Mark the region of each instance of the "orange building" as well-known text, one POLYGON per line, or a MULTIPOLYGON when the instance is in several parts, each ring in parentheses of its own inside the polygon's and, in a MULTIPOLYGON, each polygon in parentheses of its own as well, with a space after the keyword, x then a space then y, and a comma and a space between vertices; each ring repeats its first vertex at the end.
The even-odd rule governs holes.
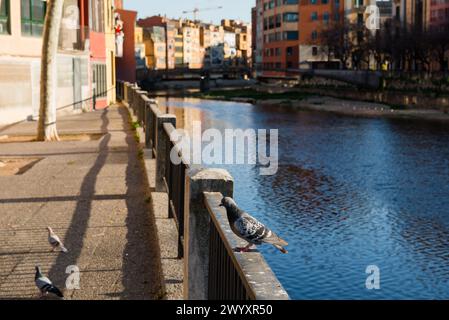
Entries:
MULTIPOLYGON (((322 63, 324 58, 319 54, 320 40, 320 35, 323 29, 335 21, 342 22, 344 17, 344 0, 257 0, 256 5, 256 11, 261 12, 261 16, 255 15, 263 26, 263 44, 258 43, 255 48, 262 49, 262 61, 263 75, 270 76, 282 76, 285 69, 311 68, 316 67, 318 62, 322 63)), ((255 21, 254 25, 259 24, 255 21)))

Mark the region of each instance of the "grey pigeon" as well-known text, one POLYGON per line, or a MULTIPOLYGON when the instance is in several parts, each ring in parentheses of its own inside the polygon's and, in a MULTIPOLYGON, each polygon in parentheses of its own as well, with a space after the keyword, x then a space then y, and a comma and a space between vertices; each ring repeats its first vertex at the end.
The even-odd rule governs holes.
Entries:
POLYGON ((62 249, 60 250, 65 253, 69 251, 64 247, 64 246, 62 242, 58 236, 53 232, 52 228, 48 227, 47 226, 48 234, 48 240, 49 244, 53 247, 53 251, 57 249, 58 247, 62 249))
POLYGON ((51 281, 47 277, 43 276, 41 270, 39 266, 36 266, 35 269, 36 270, 35 277, 35 283, 38 289, 40 290, 41 296, 43 296, 49 293, 55 294, 57 296, 62 298, 64 297, 62 293, 58 288, 53 285, 51 281))
POLYGON ((256 219, 244 211, 240 209, 232 198, 228 197, 224 197, 221 202, 220 206, 225 207, 229 223, 232 230, 237 236, 248 242, 247 246, 243 248, 237 248, 241 250, 239 251, 246 252, 254 245, 260 245, 264 243, 271 244, 283 253, 288 253, 288 251, 283 247, 288 245, 288 243, 279 237, 272 231, 256 219))

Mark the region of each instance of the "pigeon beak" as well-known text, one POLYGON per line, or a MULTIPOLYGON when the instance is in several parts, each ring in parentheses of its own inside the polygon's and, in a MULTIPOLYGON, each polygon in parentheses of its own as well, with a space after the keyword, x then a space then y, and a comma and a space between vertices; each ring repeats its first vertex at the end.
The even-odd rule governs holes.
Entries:
POLYGON ((219 207, 224 207, 224 205, 222 204, 220 204, 219 207))

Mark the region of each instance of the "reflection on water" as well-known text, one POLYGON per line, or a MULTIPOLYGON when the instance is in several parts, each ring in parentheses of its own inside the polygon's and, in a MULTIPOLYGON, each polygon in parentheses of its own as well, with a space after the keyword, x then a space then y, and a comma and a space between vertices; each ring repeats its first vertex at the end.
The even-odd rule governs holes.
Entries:
POLYGON ((162 106, 169 106, 187 128, 192 120, 202 120, 203 128, 232 128, 279 129, 279 146, 280 164, 278 173, 273 176, 259 176, 257 168, 242 165, 225 166, 235 178, 235 198, 241 206, 269 225, 289 242, 289 255, 281 255, 269 246, 261 247, 264 256, 293 299, 449 299, 449 129, 443 126, 378 119, 354 119, 321 113, 281 111, 275 107, 263 107, 246 104, 188 99, 160 100, 162 106), (381 290, 370 291, 365 288, 366 267, 373 264, 379 266, 381 274, 381 290))

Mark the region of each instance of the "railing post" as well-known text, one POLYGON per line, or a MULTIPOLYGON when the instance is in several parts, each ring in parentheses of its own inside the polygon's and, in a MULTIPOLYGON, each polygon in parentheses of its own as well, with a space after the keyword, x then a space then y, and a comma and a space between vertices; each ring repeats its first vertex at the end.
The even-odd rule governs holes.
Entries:
POLYGON ((134 115, 137 116, 138 112, 139 99, 139 95, 137 93, 140 89, 137 84, 134 84, 133 87, 133 107, 134 115))
POLYGON ((155 137, 152 136, 154 132, 153 127, 154 129, 154 123, 153 108, 157 111, 157 103, 156 101, 152 99, 148 99, 145 103, 145 147, 148 149, 152 150, 154 146, 155 142, 154 141, 155 137))
POLYGON ((210 240, 210 224, 211 220, 210 215, 204 203, 204 192, 219 192, 226 196, 233 197, 233 178, 225 169, 206 169, 190 168, 186 174, 184 218, 184 299, 195 300, 208 300, 208 295, 210 240))
POLYGON ((137 90, 136 93, 138 98, 137 101, 138 101, 137 106, 137 117, 139 125, 143 126, 144 119, 145 101, 143 97, 147 97, 148 92, 143 90, 137 90))
POLYGON ((134 116, 135 114, 135 108, 134 103, 135 89, 134 84, 132 84, 130 85, 129 96, 129 102, 128 102, 133 114, 134 116))
POLYGON ((157 133, 156 140, 156 184, 155 186, 156 192, 165 192, 167 191, 164 184, 164 178, 166 170, 166 162, 170 157, 170 150, 167 150, 168 143, 167 143, 170 138, 165 132, 164 127, 164 123, 171 123, 176 128, 176 116, 171 114, 159 114, 156 118, 157 133))
POLYGON ((125 82, 124 85, 124 100, 129 106, 130 100, 129 100, 130 98, 130 87, 131 87, 129 82, 125 82))

